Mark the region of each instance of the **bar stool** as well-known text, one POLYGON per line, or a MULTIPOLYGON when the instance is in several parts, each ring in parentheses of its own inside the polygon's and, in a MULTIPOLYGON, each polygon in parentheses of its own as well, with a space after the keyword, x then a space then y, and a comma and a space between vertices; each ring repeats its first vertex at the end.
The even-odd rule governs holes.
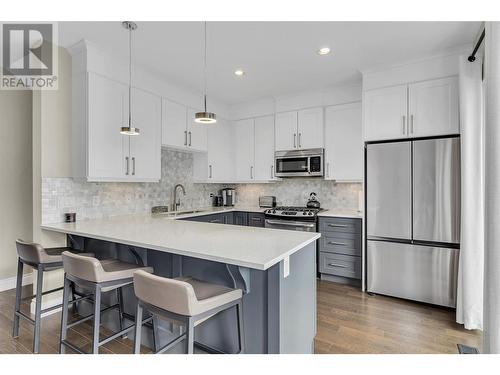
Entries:
MULTIPOLYGON (((93 330, 92 353, 97 354, 99 347, 116 338, 124 335, 134 329, 135 323, 124 329, 123 324, 122 288, 133 283, 133 273, 138 270, 145 273, 153 272, 152 267, 145 267, 112 259, 100 261, 95 258, 87 257, 75 254, 66 251, 61 254, 65 273, 64 282, 62 317, 61 320, 60 353, 65 353, 65 348, 68 347, 79 353, 86 354, 81 348, 79 348, 67 340, 67 330, 71 327, 93 318, 93 330), (71 281, 78 286, 91 290, 94 297, 94 313, 68 324, 68 307, 71 281), (120 329, 119 331, 101 340, 99 337, 99 330, 101 313, 115 308, 118 308, 120 329), (118 303, 107 307, 101 310, 101 293, 116 291, 117 295, 118 303)), ((148 322, 152 318, 144 319, 143 323, 148 322)))
MULTIPOLYGON (((68 247, 54 248, 45 248, 40 244, 28 242, 18 239, 16 245, 18 256, 18 263, 15 306, 13 325, 13 338, 19 337, 20 321, 21 317, 34 325, 33 353, 39 353, 40 345, 41 315, 47 312, 60 308, 62 303, 42 310, 41 308, 42 300, 42 296, 62 290, 63 286, 58 288, 42 292, 44 272, 62 268, 62 257, 61 255, 63 251, 76 251, 68 247), (27 297, 22 297, 22 282, 24 265, 30 266, 37 271, 37 285, 35 294, 27 297), (20 310, 22 300, 35 298, 35 320, 20 310)), ((68 302, 72 304, 88 297, 78 293, 73 288, 73 300, 68 302), (81 297, 75 298, 76 293, 81 297)), ((87 256, 91 256, 94 254, 86 253, 81 253, 87 256)))
POLYGON ((136 316, 134 351, 135 354, 139 353, 141 342, 141 323, 143 307, 155 316, 176 322, 182 322, 185 328, 185 332, 158 350, 157 354, 165 352, 183 340, 186 340, 186 350, 188 354, 194 353, 194 344, 212 352, 221 352, 194 341, 194 327, 225 310, 236 307, 239 353, 244 353, 244 339, 242 309, 242 290, 230 288, 198 280, 191 277, 181 277, 173 279, 158 276, 139 270, 134 273, 134 289, 138 302, 136 316))

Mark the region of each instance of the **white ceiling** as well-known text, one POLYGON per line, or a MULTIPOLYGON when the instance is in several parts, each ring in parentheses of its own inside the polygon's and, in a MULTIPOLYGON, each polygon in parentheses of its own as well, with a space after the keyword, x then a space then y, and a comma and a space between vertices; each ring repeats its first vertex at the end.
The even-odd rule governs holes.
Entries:
MULTIPOLYGON (((473 42, 480 26, 480 22, 208 22, 208 84, 209 94, 229 104, 352 82, 359 82, 361 78, 360 70, 422 57, 473 42), (333 52, 329 55, 319 56, 315 52, 321 46, 329 46, 333 52), (236 68, 243 68, 247 74, 239 79, 233 73, 236 68)), ((138 22, 139 28, 134 34, 134 62, 162 75, 167 81, 200 92, 203 87, 203 22, 138 22)), ((59 43, 66 48, 84 38, 119 55, 128 56, 128 34, 119 22, 59 22, 59 43)))

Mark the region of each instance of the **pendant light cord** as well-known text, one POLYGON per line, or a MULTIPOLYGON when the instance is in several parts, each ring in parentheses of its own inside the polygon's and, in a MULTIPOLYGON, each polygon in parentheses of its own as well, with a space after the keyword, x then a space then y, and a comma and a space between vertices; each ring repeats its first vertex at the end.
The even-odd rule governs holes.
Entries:
POLYGON ((129 25, 129 74, 129 123, 129 127, 131 127, 131 98, 132 78, 132 27, 133 26, 129 25))
POLYGON ((204 109, 206 113, 207 111, 206 99, 207 95, 207 23, 205 20, 204 25, 204 109))

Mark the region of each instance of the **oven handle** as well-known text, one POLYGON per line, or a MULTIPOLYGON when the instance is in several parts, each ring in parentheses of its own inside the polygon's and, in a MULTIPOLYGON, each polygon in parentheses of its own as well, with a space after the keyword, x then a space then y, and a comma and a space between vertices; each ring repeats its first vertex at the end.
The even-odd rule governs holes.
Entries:
POLYGON ((272 220, 266 219, 266 224, 275 225, 281 225, 297 227, 311 228, 315 227, 316 224, 314 223, 302 223, 285 221, 277 220, 272 220))

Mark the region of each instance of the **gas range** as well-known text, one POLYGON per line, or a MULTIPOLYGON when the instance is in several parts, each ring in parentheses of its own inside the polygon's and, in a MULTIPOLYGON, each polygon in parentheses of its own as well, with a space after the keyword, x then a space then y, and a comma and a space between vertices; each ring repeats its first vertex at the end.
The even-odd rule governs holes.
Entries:
POLYGON ((298 220, 305 221, 303 220, 311 221, 315 221, 318 213, 322 209, 315 208, 299 207, 280 206, 265 210, 266 217, 272 217, 284 219, 298 220))

